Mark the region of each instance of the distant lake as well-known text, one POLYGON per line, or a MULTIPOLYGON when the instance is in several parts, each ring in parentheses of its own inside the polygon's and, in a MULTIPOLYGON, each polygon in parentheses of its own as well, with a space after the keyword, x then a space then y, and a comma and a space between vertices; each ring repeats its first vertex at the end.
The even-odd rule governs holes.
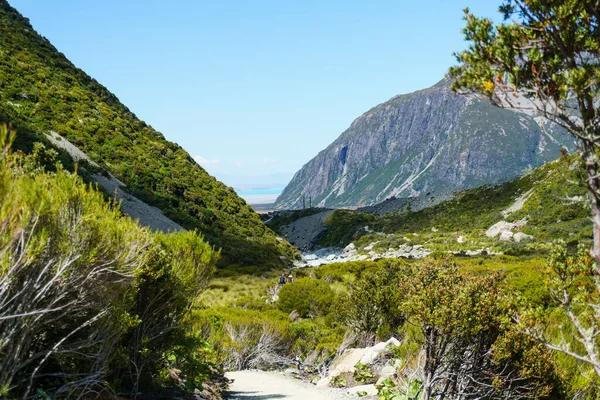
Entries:
POLYGON ((285 187, 273 187, 271 188, 252 188, 243 190, 239 189, 236 189, 237 194, 241 197, 245 199, 248 204, 265 204, 274 203, 276 199, 281 193, 285 187))

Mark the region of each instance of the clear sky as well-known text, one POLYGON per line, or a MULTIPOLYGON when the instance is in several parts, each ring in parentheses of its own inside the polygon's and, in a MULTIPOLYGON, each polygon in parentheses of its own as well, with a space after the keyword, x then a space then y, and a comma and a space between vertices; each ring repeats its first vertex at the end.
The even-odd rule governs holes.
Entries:
POLYGON ((465 47, 462 37, 462 9, 467 6, 479 15, 497 18, 498 0, 362 0, 256 0, 252 1, 204 0, 8 0, 11 4, 30 20, 37 31, 48 39, 73 62, 108 88, 139 117, 185 148, 211 173, 230 185, 284 184, 298 169, 334 140, 362 113, 395 95, 428 87, 439 81, 454 61, 451 53, 465 47))

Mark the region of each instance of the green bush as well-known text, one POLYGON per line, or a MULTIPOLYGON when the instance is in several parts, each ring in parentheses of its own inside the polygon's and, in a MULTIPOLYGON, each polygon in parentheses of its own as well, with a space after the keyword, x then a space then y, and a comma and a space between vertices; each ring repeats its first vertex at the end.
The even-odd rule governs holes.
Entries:
POLYGON ((328 315, 335 296, 329 285, 324 280, 303 278, 283 286, 279 292, 279 299, 277 303, 278 308, 288 314, 295 310, 301 317, 314 317, 328 315))
POLYGON ((134 394, 140 389, 149 394, 180 383, 168 377, 168 369, 177 368, 191 391, 209 375, 203 343, 184 327, 183 320, 199 293, 205 286, 219 255, 195 233, 187 232, 171 235, 153 234, 121 214, 117 205, 106 202, 104 196, 58 165, 50 172, 42 167, 55 156, 38 144, 30 157, 12 153, 9 147, 11 139, 6 127, 0 127, 0 225, 0 387, 3 395, 29 397, 37 391, 59 398, 116 390, 134 394), (136 372, 128 373, 130 368, 137 368, 136 372), (113 388, 107 387, 107 382, 114 384, 113 388))
POLYGON ((378 339, 386 340, 395 335, 404 322, 404 317, 400 305, 403 299, 402 294, 399 290, 400 281, 407 278, 406 262, 398 260, 386 260, 379 263, 378 269, 371 270, 355 283, 351 285, 351 290, 345 299, 341 301, 343 307, 341 312, 344 323, 357 333, 375 335, 378 339))

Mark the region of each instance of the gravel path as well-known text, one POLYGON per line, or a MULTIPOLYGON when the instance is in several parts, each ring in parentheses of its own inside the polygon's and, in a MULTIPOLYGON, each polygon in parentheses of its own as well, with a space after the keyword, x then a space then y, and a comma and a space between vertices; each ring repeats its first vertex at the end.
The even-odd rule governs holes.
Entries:
POLYGON ((327 388, 319 388, 308 383, 296 380, 281 373, 258 371, 238 371, 225 374, 227 377, 234 380, 225 398, 229 400, 269 400, 273 399, 292 400, 348 400, 358 398, 339 389, 327 388))

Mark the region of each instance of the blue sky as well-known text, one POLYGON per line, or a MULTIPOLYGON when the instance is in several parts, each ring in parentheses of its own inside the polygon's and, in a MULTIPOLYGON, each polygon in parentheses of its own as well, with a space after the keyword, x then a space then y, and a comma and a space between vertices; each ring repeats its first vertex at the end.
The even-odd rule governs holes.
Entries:
POLYGON ((48 39, 75 64, 103 84, 142 119, 182 146, 208 170, 230 186, 283 184, 305 163, 339 136, 359 114, 395 95, 425 88, 439 81, 454 61, 451 53, 465 47, 462 37, 462 9, 468 6, 478 15, 496 17, 499 0, 329 1, 325 0, 279 1, 123 0, 8 0, 11 4, 30 20, 37 31, 48 39))

